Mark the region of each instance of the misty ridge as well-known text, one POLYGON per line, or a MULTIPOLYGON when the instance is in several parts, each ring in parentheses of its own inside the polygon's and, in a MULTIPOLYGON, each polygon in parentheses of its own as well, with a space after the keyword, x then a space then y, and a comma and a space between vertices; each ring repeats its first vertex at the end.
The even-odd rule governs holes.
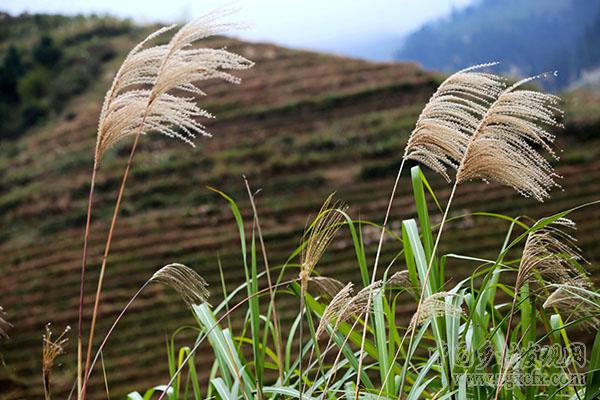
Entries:
MULTIPOLYGON (((427 69, 451 72, 480 62, 493 61, 502 61, 499 72, 517 77, 527 76, 544 71, 558 70, 558 78, 542 82, 548 89, 559 89, 587 85, 600 65, 600 49, 597 44, 600 37, 600 3, 595 1, 561 0, 549 2, 542 0, 524 2, 516 0, 501 1, 482 0, 464 9, 455 11, 449 16, 426 24, 406 37, 394 53, 394 59, 403 61, 414 60, 427 69)), ((592 86, 598 87, 598 77, 591 81, 592 86)))

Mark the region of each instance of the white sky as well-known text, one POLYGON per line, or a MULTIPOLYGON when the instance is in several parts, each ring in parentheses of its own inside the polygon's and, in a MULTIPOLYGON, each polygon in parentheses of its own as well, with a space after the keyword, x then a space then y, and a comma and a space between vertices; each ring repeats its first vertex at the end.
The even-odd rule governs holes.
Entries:
MULTIPOLYGON (((252 23, 251 28, 238 35, 251 40, 262 40, 297 47, 324 49, 364 38, 392 35, 400 36, 418 27, 427 21, 447 14, 454 8, 462 8, 475 0, 305 0, 301 1, 275 0, 239 0, 232 5, 240 10, 238 17, 242 21, 252 23)), ((223 0, 0 0, 0 9, 15 14, 25 11, 70 14, 106 13, 123 17, 129 17, 139 22, 170 22, 190 19, 211 9, 233 3, 223 0)))

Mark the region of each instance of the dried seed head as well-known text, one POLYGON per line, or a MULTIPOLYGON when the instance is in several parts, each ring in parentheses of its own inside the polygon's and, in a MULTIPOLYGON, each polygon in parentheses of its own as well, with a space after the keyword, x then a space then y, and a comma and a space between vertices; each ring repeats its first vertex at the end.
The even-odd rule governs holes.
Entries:
POLYGON ((462 315, 462 309, 460 306, 447 301, 446 300, 447 297, 455 297, 458 295, 448 292, 439 292, 430 296, 424 300, 421 306, 413 316, 410 325, 413 328, 422 324, 431 318, 434 318, 447 315, 456 317, 462 315))
POLYGON ((3 308, 0 305, 0 338, 5 337, 3 338, 8 338, 8 333, 7 335, 6 330, 13 326, 5 319, 7 314, 5 313, 3 308))
POLYGON ((309 277, 309 283, 319 294, 333 298, 343 289, 345 285, 343 283, 336 279, 328 277, 309 277))
POLYGON ((202 277, 190 268, 182 264, 172 263, 158 270, 150 279, 149 281, 158 282, 170 287, 178 293, 185 302, 189 305, 204 303, 208 302, 209 294, 207 288, 208 284, 202 277))
POLYGON ((316 331, 316 336, 321 337, 324 332, 327 325, 335 322, 336 326, 349 317, 348 313, 346 312, 351 302, 353 289, 353 285, 351 282, 346 285, 333 297, 331 301, 325 309, 316 331))
POLYGON ((560 218, 541 229, 529 233, 525 245, 516 282, 516 289, 519 290, 525 282, 534 280, 537 273, 546 282, 590 287, 589 278, 572 264, 576 261, 585 261, 581 255, 575 238, 566 232, 566 229, 575 229, 574 221, 564 218, 560 218))
POLYGON ((413 293, 414 289, 410 278, 408 270, 402 270, 404 271, 399 271, 393 274, 387 281, 386 285, 391 287, 395 287, 406 290, 408 292, 413 293))
POLYGON ((361 315, 367 312, 367 308, 369 304, 369 298, 377 294, 382 288, 382 281, 378 280, 360 290, 356 295, 352 296, 352 292, 353 288, 351 283, 345 286, 332 300, 324 312, 317 330, 318 336, 324 332, 325 327, 335 321, 334 331, 342 323, 348 320, 354 315, 361 315))
POLYGON ((595 331, 600 325, 600 307, 594 295, 590 292, 588 287, 580 287, 573 285, 560 285, 547 299, 542 306, 547 309, 553 308, 566 318, 565 322, 582 319, 579 323, 585 330, 595 331))
POLYGON ((443 176, 449 182, 448 168, 457 169, 463 157, 471 135, 475 132, 488 109, 505 87, 504 81, 498 76, 479 71, 484 68, 498 64, 496 63, 487 63, 464 69, 448 77, 438 88, 420 114, 415 127, 409 138, 405 151, 404 157, 423 163, 443 176))
POLYGON ((195 96, 205 95, 198 87, 199 82, 210 79, 220 79, 237 84, 239 80, 225 70, 241 70, 250 68, 253 64, 245 58, 222 49, 196 49, 192 47, 195 41, 214 35, 223 33, 232 26, 219 21, 228 11, 218 11, 210 13, 191 22, 184 26, 176 33, 168 44, 145 47, 148 43, 175 27, 175 25, 159 29, 133 48, 118 71, 109 90, 106 95, 100 116, 95 154, 95 159, 98 164, 107 149, 124 137, 141 133, 158 132, 170 137, 177 138, 193 146, 196 131, 204 135, 209 135, 201 124, 196 120, 200 117, 212 117, 208 112, 198 107, 195 96))
POLYGON ((490 107, 470 141, 457 174, 457 184, 477 178, 486 181, 493 181, 512 187, 526 197, 533 197, 541 202, 548 197, 551 189, 559 186, 555 181, 556 175, 552 166, 539 152, 540 147, 545 149, 552 157, 557 158, 551 146, 556 138, 549 130, 563 126, 556 119, 563 115, 558 106, 560 100, 557 96, 519 88, 525 83, 547 75, 545 74, 520 81, 505 90, 490 107))
POLYGON ((339 210, 344 211, 348 208, 344 203, 337 201, 333 201, 334 192, 324 202, 318 214, 304 236, 307 237, 306 244, 302 250, 301 255, 301 262, 300 281, 305 288, 309 278, 316 265, 321 258, 329 244, 332 242, 342 225, 343 217, 339 210))
POLYGON ((42 368, 44 388, 46 400, 50 398, 51 375, 54 364, 57 357, 64 353, 64 348, 69 339, 65 335, 70 331, 70 327, 68 325, 63 332, 55 339, 52 338, 52 333, 50 327, 50 322, 45 327, 45 333, 42 338, 43 343, 42 360, 42 368))
POLYGON ((382 290, 383 282, 384 281, 378 280, 360 290, 352 299, 350 303, 350 309, 352 313, 356 314, 361 315, 369 311, 367 308, 372 303, 369 299, 378 294, 382 290))

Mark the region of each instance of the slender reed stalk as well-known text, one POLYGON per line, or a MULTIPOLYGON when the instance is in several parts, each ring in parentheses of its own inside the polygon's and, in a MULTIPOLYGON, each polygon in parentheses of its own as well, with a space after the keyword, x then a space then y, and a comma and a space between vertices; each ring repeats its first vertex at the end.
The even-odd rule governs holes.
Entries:
MULTIPOLYGON (((434 245, 432 251, 428 266, 422 286, 414 318, 419 319, 426 289, 433 264, 434 259, 448 214, 458 184, 455 182, 453 186, 441 221, 434 245)), ((410 329, 411 332, 408 344, 409 353, 412 346, 416 329, 410 329)), ((399 400, 401 397, 405 380, 405 379, 401 380, 399 395, 399 400)), ((410 358, 411 357, 407 356, 403 368, 406 369, 408 365, 410 358)))
POLYGON ((334 192, 325 201, 310 227, 310 231, 305 233, 305 238, 308 234, 305 245, 302 249, 301 256, 301 267, 299 275, 300 287, 300 308, 299 313, 300 317, 299 328, 299 374, 300 378, 299 383, 299 398, 303 399, 303 366, 302 362, 303 330, 303 317, 305 306, 305 297, 310 279, 311 274, 327 248, 334 238, 342 225, 343 214, 337 210, 345 210, 346 206, 342 203, 338 201, 333 202, 334 192))
MULTIPOLYGON (((211 117, 211 115, 197 106, 195 97, 182 97, 181 92, 191 93, 196 96, 205 94, 196 86, 200 81, 216 78, 239 84, 239 79, 223 70, 240 70, 250 68, 253 64, 244 58, 224 50, 190 48, 195 41, 226 31, 231 26, 218 20, 231 12, 221 9, 207 14, 183 26, 172 38, 167 45, 143 48, 148 41, 173 28, 173 26, 160 29, 146 38, 132 50, 117 73, 111 87, 107 93, 100 117, 95 157, 97 164, 107 149, 122 138, 131 135, 135 137, 125 169, 116 201, 105 246, 96 292, 90 327, 84 376, 89 375, 95 329, 106 266, 116 223, 133 159, 136 153, 140 136, 148 132, 159 132, 167 136, 178 138, 193 146, 194 130, 210 137, 203 126, 196 121, 197 117, 211 117), (147 88, 139 89, 140 84, 147 88)), ((86 390, 83 386, 80 399, 85 400, 86 390)))
POLYGON ((283 357, 280 332, 280 322, 277 313, 277 309, 274 292, 272 289, 272 279, 267 255, 258 214, 253 195, 246 177, 244 175, 244 180, 247 190, 254 216, 254 219, 258 233, 259 240, 264 261, 270 298, 270 305, 272 305, 275 342, 276 353, 279 360, 278 370, 280 382, 283 382, 283 367, 282 363, 283 357))
MULTIPOLYGON (((92 351, 95 328, 102 289, 104 277, 106 269, 107 260, 111 245, 114 231, 120 207, 132 162, 136 150, 140 135, 138 134, 135 138, 128 160, 122 180, 115 205, 107 239, 105 246, 100 272, 98 280, 91 321, 89 334, 86 359, 84 372, 86 377, 89 375, 90 369, 92 351)), ((86 394, 86 389, 87 385, 82 385, 81 399, 85 400, 86 394)))
MULTIPOLYGON (((403 158, 400 165, 392 190, 388 204, 382 227, 375 258, 371 281, 372 285, 375 281, 381 252, 386 229, 387 229, 388 221, 392 206, 406 158, 403 158)), ((369 312, 367 311, 365 317, 365 321, 362 333, 361 345, 358 362, 358 371, 356 383, 355 399, 358 400, 361 376, 360 371, 362 367, 364 348, 369 317, 369 312)), ((372 299, 371 294, 369 294, 368 301, 367 310, 369 311, 372 299)))
POLYGON ((80 291, 78 317, 77 355, 77 387, 78 399, 80 399, 82 386, 82 346, 83 324, 84 289, 85 283, 85 275, 87 260, 89 235, 90 231, 92 208, 97 170, 98 163, 94 159, 94 163, 91 178, 88 200, 86 221, 84 237, 81 274, 80 279, 80 291))
POLYGON ((204 279, 192 270, 184 265, 174 263, 166 266, 160 269, 138 289, 121 311, 107 332, 99 346, 92 362, 91 362, 89 371, 86 375, 83 384, 83 391, 87 388, 92 371, 98 360, 102 357, 103 351, 109 339, 117 325, 124 316, 134 302, 147 286, 154 282, 165 284, 175 290, 185 302, 189 305, 203 302, 207 302, 209 294, 206 288, 207 285, 204 279))

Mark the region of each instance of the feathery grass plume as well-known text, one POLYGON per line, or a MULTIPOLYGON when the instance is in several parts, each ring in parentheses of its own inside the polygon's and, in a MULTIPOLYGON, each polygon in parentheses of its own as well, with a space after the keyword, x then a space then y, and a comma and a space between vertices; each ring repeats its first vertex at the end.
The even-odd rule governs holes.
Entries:
POLYGON ((542 306, 546 309, 555 308, 559 314, 567 317, 566 322, 582 319, 578 323, 585 329, 589 331, 595 331, 600 325, 600 306, 597 301, 595 293, 590 291, 589 287, 572 285, 560 285, 546 300, 542 306))
POLYGON ((447 292, 437 292, 425 299, 420 309, 412 316, 410 326, 413 328, 422 324, 431 318, 434 318, 447 315, 454 316, 460 316, 463 312, 462 308, 458 305, 446 302, 446 298, 450 296, 457 296, 456 294, 447 292))
POLYGON ((350 312, 356 314, 360 315, 367 312, 370 305, 370 298, 376 295, 382 290, 383 282, 382 280, 377 280, 360 290, 352 299, 349 306, 350 308, 350 312))
POLYGON ((395 273, 390 277, 388 279, 386 283, 387 286, 393 288, 398 288, 403 289, 412 294, 414 294, 414 288, 411 281, 408 270, 402 270, 404 271, 399 271, 395 273))
POLYGON ((3 338, 8 338, 8 333, 7 335, 6 330, 12 326, 6 319, 7 314, 6 313, 2 307, 0 305, 0 338, 5 337, 3 338))
POLYGON ((352 283, 347 284, 332 300, 326 308, 321 319, 317 332, 321 332, 317 336, 323 333, 326 325, 336 321, 335 327, 349 319, 354 315, 360 316, 366 312, 369 305, 369 296, 373 296, 382 289, 383 281, 378 280, 373 283, 360 290, 356 295, 352 296, 353 287, 352 283))
POLYGON ((190 268, 182 264, 177 263, 173 263, 163 267, 154 274, 149 281, 160 283, 170 287, 177 292, 186 303, 190 306, 194 304, 208 303, 209 293, 207 289, 208 284, 200 275, 190 268))
POLYGON ((353 290, 353 284, 351 281, 341 289, 332 299, 325 309, 323 313, 316 331, 316 335, 319 339, 323 334, 327 325, 339 320, 340 317, 346 314, 345 312, 351 303, 353 290))
POLYGON ((520 88, 524 84, 549 75, 543 74, 521 80, 503 91, 489 109, 471 139, 457 173, 457 184, 474 179, 481 179, 485 181, 494 181, 512 187, 522 195, 542 201, 549 196, 549 191, 554 187, 559 187, 555 180, 558 176, 551 165, 540 153, 538 147, 544 148, 554 159, 558 159, 551 146, 556 138, 549 130, 563 126, 557 119, 562 117, 562 112, 558 106, 560 98, 554 95, 520 88))
POLYGON ((85 400, 86 388, 79 390, 81 377, 88 375, 92 352, 94 334, 105 270, 121 203, 140 135, 151 132, 157 132, 176 138, 193 145, 194 132, 209 135, 196 118, 211 116, 208 112, 197 106, 196 97, 204 94, 197 85, 202 81, 210 79, 220 79, 236 84, 240 81, 226 70, 245 70, 254 64, 245 58, 222 49, 194 48, 193 44, 198 40, 226 32, 233 26, 220 20, 233 11, 222 9, 209 13, 183 26, 167 44, 146 48, 148 42, 174 28, 169 27, 158 30, 134 48, 119 70, 106 96, 100 115, 88 207, 81 278, 79 332, 82 325, 83 292, 86 257, 95 176, 99 163, 107 149, 124 137, 131 135, 135 137, 122 179, 109 229, 102 260, 90 326, 84 375, 81 374, 81 333, 78 337, 78 399, 85 400))
POLYGON ((324 202, 318 214, 306 233, 305 238, 307 235, 306 244, 301 251, 301 270, 299 275, 302 286, 306 289, 310 276, 316 265, 335 236, 342 225, 343 219, 342 214, 337 210, 344 210, 348 207, 342 202, 333 200, 335 193, 332 193, 324 202))
POLYGON ((194 42, 212 36, 225 33, 233 25, 219 21, 231 11, 221 10, 212 12, 185 25, 176 33, 168 44, 145 47, 149 42, 174 29, 175 25, 162 28, 153 33, 132 49, 119 69, 105 98, 100 115, 95 156, 96 162, 99 163, 107 149, 124 137, 139 133, 158 132, 170 137, 179 139, 194 146, 195 131, 206 136, 211 136, 196 119, 200 117, 211 118, 211 114, 197 106, 196 96, 206 95, 197 86, 199 82, 211 79, 220 79, 233 83, 240 83, 239 79, 225 70, 243 70, 252 67, 253 63, 243 57, 222 49, 192 48, 194 42))
POLYGON ((573 284, 577 286, 590 287, 591 283, 586 275, 572 264, 580 261, 587 262, 581 255, 575 238, 565 231, 568 229, 576 229, 575 222, 565 218, 560 218, 543 228, 528 234, 520 264, 515 286, 517 292, 526 281, 534 280, 536 273, 546 282, 561 284, 573 284))
POLYGON ((476 130, 488 109, 505 87, 504 81, 498 76, 479 70, 498 64, 494 62, 472 66, 457 72, 446 79, 432 96, 418 118, 415 128, 411 134, 405 149, 404 158, 423 163, 441 175, 450 183, 448 168, 457 169, 462 159, 471 136, 476 130))
POLYGON ((317 277, 309 277, 309 288, 312 286, 315 290, 317 292, 321 295, 327 296, 333 299, 345 286, 342 282, 334 278, 328 277, 319 276, 317 277))
MULTIPOLYGON (((301 252, 299 280, 300 280, 300 316, 299 331, 299 354, 301 354, 299 361, 299 373, 302 382, 303 373, 302 358, 303 334, 303 319, 302 315, 304 311, 305 296, 311 274, 327 248, 334 238, 342 225, 343 217, 339 210, 343 210, 347 207, 342 203, 338 201, 332 202, 335 193, 331 193, 323 204, 318 214, 313 222, 305 233, 304 237, 308 236, 301 252)), ((303 385, 301 383, 300 396, 302 398, 303 385)))
POLYGON ((63 332, 55 339, 52 338, 52 333, 50 327, 50 322, 45 327, 45 333, 42 338, 43 343, 42 360, 42 370, 45 399, 50 400, 51 375, 54 364, 57 357, 64 353, 64 348, 69 339, 65 335, 70 331, 70 327, 68 325, 63 332))

